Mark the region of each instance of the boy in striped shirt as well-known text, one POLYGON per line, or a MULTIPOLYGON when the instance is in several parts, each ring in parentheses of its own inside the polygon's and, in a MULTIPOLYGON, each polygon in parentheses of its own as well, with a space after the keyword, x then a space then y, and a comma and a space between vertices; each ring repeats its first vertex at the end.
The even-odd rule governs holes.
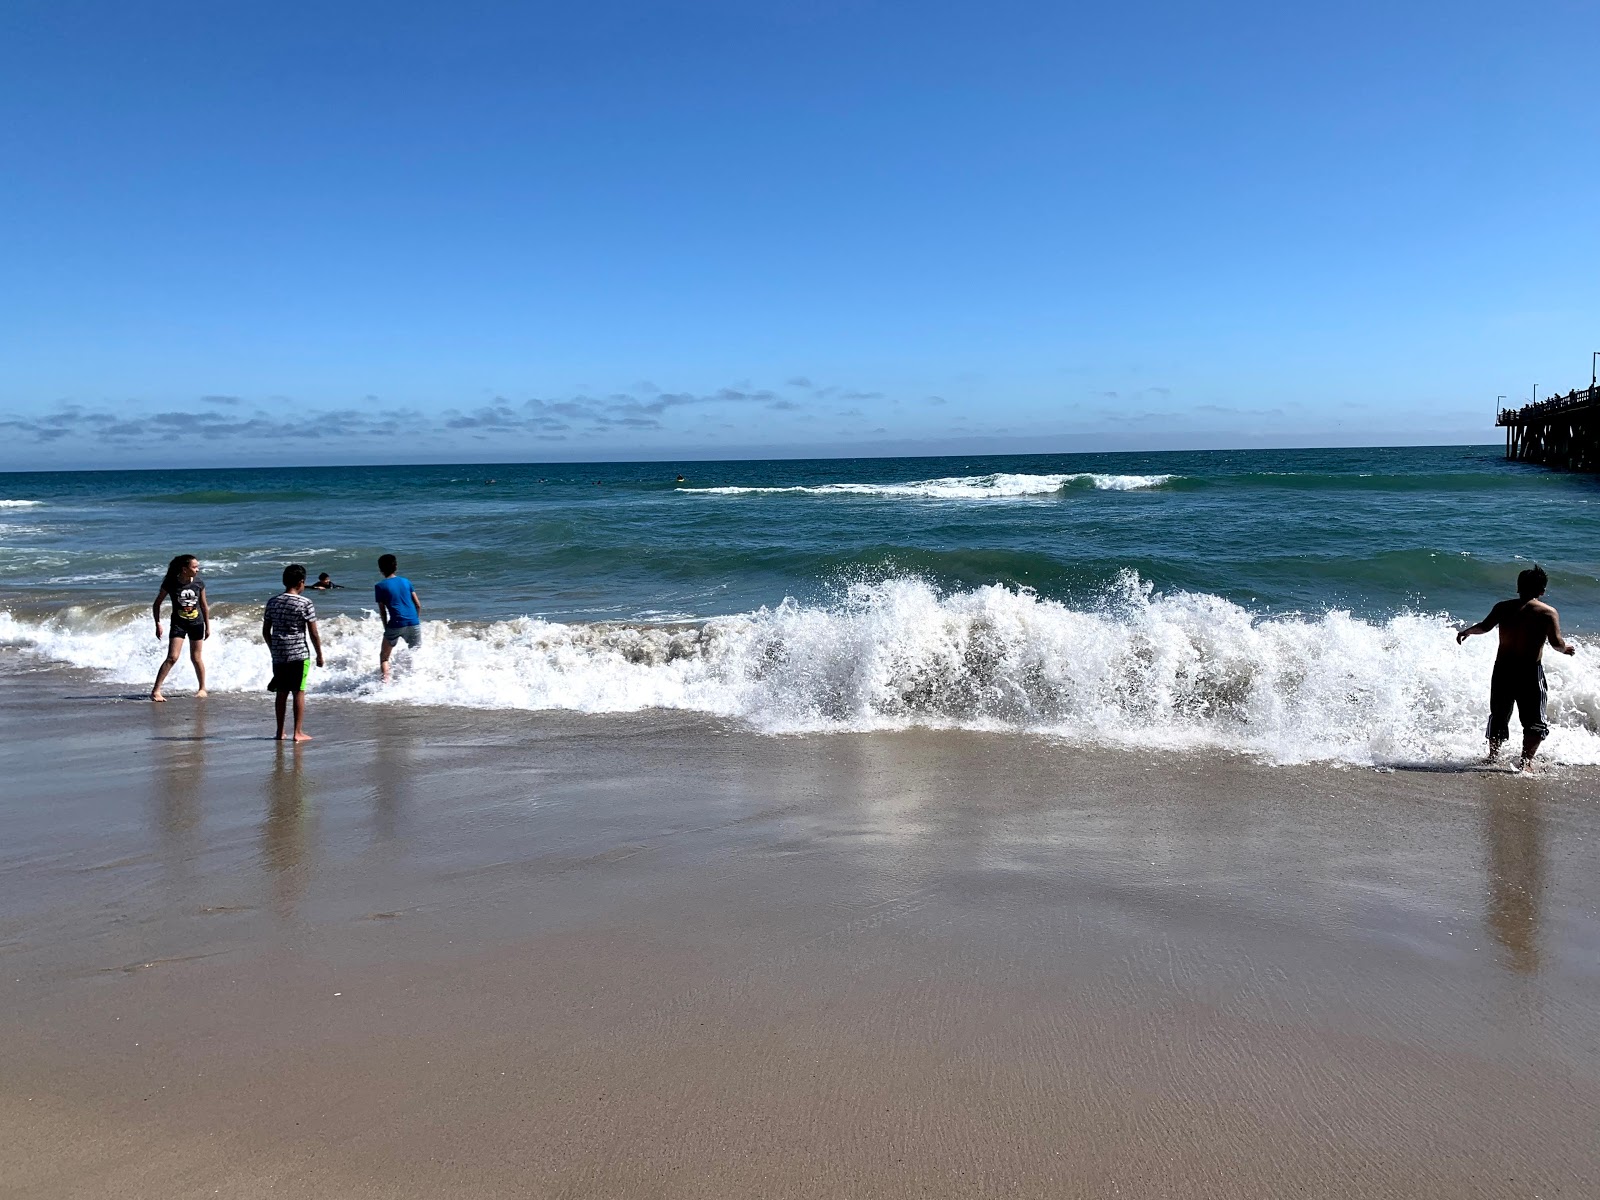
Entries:
POLYGON ((285 568, 282 578, 285 591, 266 602, 262 629, 263 640, 268 643, 273 663, 273 676, 267 687, 275 693, 276 739, 283 740, 288 697, 294 695, 293 742, 312 740, 302 729, 311 652, 314 647, 316 666, 323 667, 323 657, 314 606, 303 594, 307 573, 303 565, 291 564, 285 568))

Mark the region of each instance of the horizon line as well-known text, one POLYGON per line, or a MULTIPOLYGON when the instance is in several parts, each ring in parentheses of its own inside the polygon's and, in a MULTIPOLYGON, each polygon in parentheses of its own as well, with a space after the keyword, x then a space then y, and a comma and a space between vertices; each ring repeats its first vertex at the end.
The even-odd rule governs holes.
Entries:
POLYGON ((52 468, 0 468, 0 475, 13 476, 68 474, 302 470, 389 469, 416 467, 535 467, 634 466, 661 463, 714 463, 827 462, 861 460, 902 461, 985 458, 1097 457, 1353 450, 1483 449, 1501 447, 1499 442, 1445 442, 1343 445, 1237 446, 1181 449, 971 452, 935 454, 778 454, 762 457, 743 455, 698 458, 671 456, 628 458, 544 460, 444 460, 422 461, 236 464, 213 466, 147 466, 52 468))

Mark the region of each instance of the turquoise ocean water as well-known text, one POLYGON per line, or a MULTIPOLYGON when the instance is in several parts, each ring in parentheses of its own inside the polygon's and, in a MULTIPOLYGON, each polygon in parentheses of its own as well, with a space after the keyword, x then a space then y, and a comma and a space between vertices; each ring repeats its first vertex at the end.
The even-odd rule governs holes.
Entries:
MULTIPOLYGON (((18 663, 82 665, 131 684, 154 670, 148 607, 168 557, 195 552, 220 619, 211 647, 215 688, 254 689, 267 673, 251 628, 289 559, 349 586, 316 598, 333 652, 318 689, 352 701, 618 712, 662 706, 712 712, 779 733, 949 724, 1190 749, 1227 748, 1279 759, 1444 760, 1476 749, 1491 638, 1455 649, 1449 622, 1477 619, 1534 559, 1551 573, 1551 598, 1580 640, 1600 622, 1600 480, 1507 463, 1490 447, 642 464, 438 466, 14 474, 0 477, 0 635, 18 663), (424 599, 427 641, 388 690, 372 681, 374 558, 392 550, 424 599)), ((1556 754, 1596 762, 1599 674, 1580 656, 1551 663, 1556 754)))

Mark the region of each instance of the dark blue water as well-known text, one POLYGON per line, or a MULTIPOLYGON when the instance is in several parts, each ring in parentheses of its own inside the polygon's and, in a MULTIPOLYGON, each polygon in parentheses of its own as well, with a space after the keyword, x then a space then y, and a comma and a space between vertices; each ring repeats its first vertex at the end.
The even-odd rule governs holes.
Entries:
POLYGON ((256 603, 276 589, 280 567, 293 558, 352 587, 327 601, 335 611, 369 604, 377 554, 394 551, 436 615, 483 621, 523 615, 566 621, 696 618, 749 611, 788 598, 823 604, 849 583, 915 575, 946 591, 1000 582, 1073 604, 1089 604, 1129 568, 1158 590, 1211 593, 1261 613, 1319 613, 1339 607, 1373 619, 1412 609, 1475 617, 1511 589, 1516 571, 1536 559, 1551 573, 1551 595, 1574 630, 1600 625, 1600 480, 1504 462, 1496 447, 1458 447, 557 466, 452 466, 21 474, 0 477, 0 499, 37 503, 0 507, 0 602, 147 603, 167 558, 186 551, 201 557, 214 603, 256 603))

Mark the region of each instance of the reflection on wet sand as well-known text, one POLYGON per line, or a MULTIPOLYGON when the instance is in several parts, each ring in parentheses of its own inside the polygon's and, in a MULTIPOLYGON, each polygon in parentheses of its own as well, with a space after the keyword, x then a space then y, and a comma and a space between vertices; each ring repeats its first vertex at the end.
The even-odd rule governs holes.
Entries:
POLYGON ((409 738, 398 737, 390 739, 375 739, 372 769, 374 783, 372 828, 374 845, 393 843, 398 838, 400 823, 409 803, 413 763, 412 746, 409 738))
POLYGON ((276 748, 276 757, 269 783, 269 808, 261 827, 261 861, 271 880, 274 912, 286 919, 292 918, 305 891, 307 870, 306 859, 310 836, 306 781, 302 773, 302 750, 298 745, 290 746, 280 743, 276 748))
POLYGON ((1486 919, 1493 936, 1507 951, 1513 971, 1531 974, 1539 969, 1539 928, 1541 896, 1544 885, 1544 846, 1538 791, 1521 780, 1496 780, 1488 791, 1484 812, 1484 832, 1487 850, 1488 893, 1486 919))
MULTIPOLYGON (((183 903, 195 881, 196 860, 202 847, 200 835, 206 764, 206 713, 204 703, 194 706, 192 722, 185 733, 156 736, 154 760, 159 764, 154 774, 151 818, 162 864, 163 873, 172 903, 183 903)), ((164 720, 162 728, 170 728, 170 722, 164 720)))
POLYGON ((1600 885, 1588 850, 1600 840, 1600 773, 1572 768, 1535 778, 1274 767, 1230 756, 1137 755, 1051 739, 936 731, 842 737, 771 737, 669 713, 609 718, 327 706, 319 741, 299 751, 263 740, 260 697, 210 699, 203 747, 184 708, 70 701, 43 679, 0 690, 0 829, 0 1062, 0 1175, 27 1194, 169 1195, 193 1178, 230 1195, 658 1195, 663 1178, 708 1196, 947 1195, 956 1179, 1019 1195, 1374 1196, 1594 1195, 1600 993, 1592 984, 1600 885), (164 836, 173 860, 198 840, 192 869, 223 918, 173 908, 161 874, 164 836))

